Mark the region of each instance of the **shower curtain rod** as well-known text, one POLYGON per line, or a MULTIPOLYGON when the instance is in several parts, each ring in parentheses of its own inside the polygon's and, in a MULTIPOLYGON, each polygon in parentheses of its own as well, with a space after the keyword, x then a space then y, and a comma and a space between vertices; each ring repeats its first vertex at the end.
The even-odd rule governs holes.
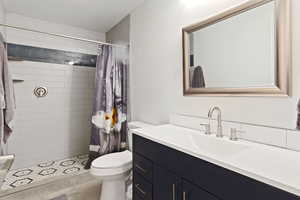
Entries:
POLYGON ((124 45, 120 45, 108 43, 99 41, 93 40, 77 37, 72 36, 68 35, 59 34, 46 32, 32 29, 22 27, 18 26, 16 26, 5 24, 0 23, 0 26, 2 26, 15 29, 27 31, 32 32, 39 33, 52 36, 61 37, 63 38, 76 40, 81 41, 92 43, 100 44, 104 45, 108 45, 113 46, 126 48, 128 47, 124 45))

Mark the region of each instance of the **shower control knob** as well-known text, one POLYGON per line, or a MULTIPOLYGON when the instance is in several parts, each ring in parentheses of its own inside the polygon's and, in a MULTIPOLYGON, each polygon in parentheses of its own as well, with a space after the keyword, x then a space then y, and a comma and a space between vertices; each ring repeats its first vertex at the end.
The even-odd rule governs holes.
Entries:
POLYGON ((45 97, 48 93, 48 89, 45 87, 36 87, 34 90, 34 92, 35 96, 40 97, 45 97))

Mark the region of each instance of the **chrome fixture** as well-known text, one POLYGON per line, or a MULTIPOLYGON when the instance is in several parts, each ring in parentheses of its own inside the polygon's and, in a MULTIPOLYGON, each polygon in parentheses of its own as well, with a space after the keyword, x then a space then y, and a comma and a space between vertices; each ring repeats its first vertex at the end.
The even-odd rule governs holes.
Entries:
POLYGON ((17 26, 6 24, 0 23, 0 26, 5 27, 11 28, 23 31, 33 32, 34 33, 38 33, 51 36, 59 37, 63 38, 76 40, 85 42, 94 43, 102 45, 116 46, 117 47, 127 48, 127 46, 117 44, 113 44, 100 41, 93 40, 84 38, 76 37, 68 35, 59 34, 55 33, 42 31, 33 29, 25 28, 26 27, 17 26))
POLYGON ((205 128, 205 133, 206 135, 210 135, 211 133, 211 128, 210 124, 199 124, 205 128))
POLYGON ((48 93, 48 89, 45 87, 38 86, 40 87, 36 87, 34 90, 34 92, 35 96, 40 97, 45 97, 48 93))
POLYGON ((236 128, 231 128, 230 133, 230 140, 235 141, 239 140, 238 139, 237 133, 243 133, 246 131, 239 130, 236 128))
POLYGON ((211 126, 211 122, 213 115, 214 111, 217 111, 218 112, 217 121, 218 123, 216 136, 219 137, 223 137, 222 124, 221 113, 221 109, 218 107, 214 106, 213 108, 212 106, 208 113, 209 122, 210 128, 211 126))

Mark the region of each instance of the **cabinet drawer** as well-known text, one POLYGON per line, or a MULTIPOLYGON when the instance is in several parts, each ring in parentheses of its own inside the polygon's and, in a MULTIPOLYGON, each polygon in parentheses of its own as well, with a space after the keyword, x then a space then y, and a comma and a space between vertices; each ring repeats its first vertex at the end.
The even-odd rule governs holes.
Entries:
POLYGON ((152 184, 150 183, 140 175, 139 174, 135 172, 134 174, 133 185, 133 192, 134 200, 138 199, 145 200, 152 200, 152 184))
POLYGON ((153 172, 153 165, 152 161, 149 160, 135 153, 133 156, 133 167, 134 171, 138 172, 141 175, 146 179, 151 182, 152 182, 153 172))
POLYGON ((182 181, 183 199, 184 200, 201 200, 199 199, 208 200, 219 200, 216 197, 209 193, 194 185, 184 180, 182 181))

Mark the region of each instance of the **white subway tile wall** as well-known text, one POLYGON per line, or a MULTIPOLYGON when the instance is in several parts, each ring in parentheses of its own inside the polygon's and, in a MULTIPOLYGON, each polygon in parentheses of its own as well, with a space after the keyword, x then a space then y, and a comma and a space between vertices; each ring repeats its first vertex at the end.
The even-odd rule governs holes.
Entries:
POLYGON ((13 76, 21 77, 24 81, 14 83, 16 95, 17 108, 16 125, 15 130, 8 143, 8 152, 16 155, 16 159, 12 168, 23 168, 40 162, 44 162, 50 160, 56 160, 65 158, 80 154, 84 154, 88 152, 88 146, 89 142, 91 125, 89 121, 92 109, 94 86, 94 80, 95 68, 54 64, 38 62, 20 61, 22 62, 10 61, 9 66, 12 72, 13 76), (37 98, 33 93, 34 88, 38 86, 48 87, 48 96, 41 98, 37 98))
MULTIPOLYGON (((285 148, 297 151, 300 151, 300 131, 293 131, 279 128, 275 128, 267 127, 256 125, 250 125, 243 123, 233 122, 229 122, 225 121, 222 122, 224 135, 229 136, 231 128, 236 128, 244 132, 238 133, 238 137, 241 139, 247 140, 264 144, 281 147, 281 148, 285 148)), ((170 123, 176 125, 203 131, 201 128, 200 123, 207 123, 208 121, 207 119, 202 117, 190 116, 178 114, 172 114, 170 117, 170 123)), ((212 129, 214 130, 216 127, 216 121, 213 121, 212 129)))

